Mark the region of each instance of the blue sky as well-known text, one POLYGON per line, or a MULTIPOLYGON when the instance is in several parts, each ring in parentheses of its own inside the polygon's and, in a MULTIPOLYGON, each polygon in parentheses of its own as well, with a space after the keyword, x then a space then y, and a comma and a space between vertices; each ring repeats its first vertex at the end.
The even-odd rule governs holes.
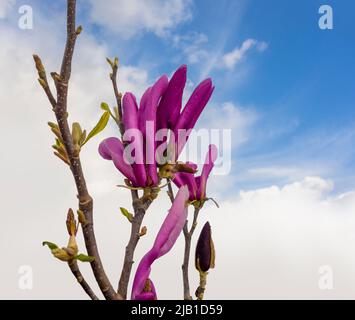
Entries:
MULTIPOLYGON (((122 65, 133 65, 148 71, 150 83, 162 73, 171 74, 179 65, 186 63, 189 67, 189 81, 194 85, 207 76, 212 77, 217 89, 206 112, 216 110, 226 103, 231 103, 243 113, 252 113, 254 119, 246 126, 244 142, 234 149, 233 175, 236 189, 263 187, 271 183, 282 184, 309 175, 318 175, 335 181, 337 191, 342 192, 354 187, 354 176, 355 152, 352 147, 355 141, 354 116, 355 83, 353 78, 355 73, 355 52, 353 19, 355 4, 349 1, 312 1, 304 0, 296 2, 276 0, 268 1, 242 0, 238 1, 226 0, 216 2, 212 0, 173 0, 172 3, 180 3, 183 8, 173 9, 183 14, 170 17, 173 23, 160 28, 153 22, 136 21, 142 26, 129 35, 130 27, 122 31, 115 21, 122 18, 113 12, 111 16, 109 6, 119 6, 122 1, 110 1, 100 4, 92 0, 80 0, 79 5, 78 23, 83 24, 86 32, 95 38, 96 42, 106 47, 110 56, 118 55, 122 65), (240 48, 247 39, 254 39, 255 43, 232 68, 223 66, 223 56, 240 48), (331 5, 334 12, 334 30, 322 30, 318 27, 319 7, 323 4, 331 5), (98 8, 94 4, 108 16, 100 17, 98 8), (258 50, 259 44, 266 44, 266 48, 258 50)), ((63 1, 58 2, 31 0, 34 11, 63 23, 63 1)))
MULTIPOLYGON (((119 41, 109 41, 118 36, 100 26, 98 33, 109 43, 112 54, 118 52, 123 63, 139 63, 145 66, 151 66, 151 74, 155 76, 165 72, 169 73, 181 63, 189 64, 189 77, 196 83, 208 67, 208 56, 197 63, 189 63, 181 48, 172 44, 171 37, 176 36, 185 37, 195 33, 205 35, 206 39, 199 48, 208 52, 210 57, 219 52, 227 53, 242 45, 243 41, 249 38, 267 42, 268 48, 260 53, 251 49, 238 65, 229 70, 214 68, 207 74, 213 78, 216 85, 216 90, 212 102, 217 105, 226 101, 251 109, 258 114, 258 120, 246 144, 237 149, 235 172, 241 175, 252 166, 265 167, 302 168, 306 174, 319 174, 335 180, 338 190, 344 190, 353 185, 354 154, 352 147, 355 141, 354 132, 355 64, 353 58, 355 54, 353 18, 355 5, 349 1, 325 1, 334 9, 334 30, 320 30, 318 23, 319 15, 318 10, 323 1, 271 1, 194 1, 191 8, 192 18, 171 30, 168 36, 160 37, 150 32, 143 32, 139 35, 124 41, 122 47, 119 41)), ((255 179, 248 177, 238 184, 253 187, 271 183, 285 182, 291 178, 286 174, 267 177, 259 176, 255 179)), ((214 64, 221 64, 217 59, 214 64)))

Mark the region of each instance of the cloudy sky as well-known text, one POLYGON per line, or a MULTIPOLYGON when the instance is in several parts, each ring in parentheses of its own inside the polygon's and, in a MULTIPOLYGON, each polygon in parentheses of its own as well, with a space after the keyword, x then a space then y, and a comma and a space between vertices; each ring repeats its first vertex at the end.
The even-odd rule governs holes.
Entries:
MULTIPOLYGON (((211 76, 216 87, 213 97, 198 124, 199 128, 232 130, 232 168, 228 175, 213 175, 207 192, 220 203, 220 210, 208 203, 202 212, 198 232, 206 220, 211 222, 217 253, 216 269, 210 272, 206 299, 280 298, 355 298, 355 133, 354 124, 355 54, 353 16, 355 5, 349 2, 328 0, 334 11, 334 30, 321 30, 318 24, 320 7, 324 1, 298 1, 296 5, 288 1, 215 0, 79 0, 78 5, 78 22, 85 30, 78 40, 74 60, 69 102, 70 121, 78 121, 86 128, 91 128, 100 116, 100 104, 103 100, 114 106, 114 98, 108 76, 109 69, 104 57, 120 56, 119 84, 121 92, 132 91, 138 96, 162 73, 169 75, 182 64, 188 64, 187 96, 201 80, 211 76)), ((32 53, 39 53, 49 71, 59 70, 65 37, 65 1, 33 0, 0 0, 0 94, 1 116, 0 137, 1 146, 0 189, 1 239, 0 298, 37 299, 87 299, 65 265, 52 258, 40 242, 47 240, 66 245, 65 217, 67 209, 77 205, 72 178, 66 167, 51 154, 53 138, 45 123, 54 117, 38 82, 32 59, 32 53), (33 11, 33 28, 24 30, 19 27, 20 9, 25 4, 33 11), (19 283, 22 270, 32 270, 32 289, 24 290, 19 283)), ((119 134, 112 124, 100 137, 92 140, 81 153, 90 190, 95 200, 95 220, 98 243, 107 272, 115 288, 119 277, 124 248, 128 238, 129 226, 117 209, 121 206, 131 208, 128 192, 115 187, 123 179, 110 163, 99 158, 97 148, 101 138, 119 134)), ((169 299, 182 298, 181 266, 183 242, 180 238, 173 251, 153 265, 152 275, 160 297, 169 299)), ((144 222, 149 232, 139 244, 136 261, 149 249, 170 203, 163 192, 149 210, 144 222)), ((88 281, 96 288, 88 265, 81 265, 88 281)), ((197 274, 191 268, 192 288, 197 287, 197 274)))

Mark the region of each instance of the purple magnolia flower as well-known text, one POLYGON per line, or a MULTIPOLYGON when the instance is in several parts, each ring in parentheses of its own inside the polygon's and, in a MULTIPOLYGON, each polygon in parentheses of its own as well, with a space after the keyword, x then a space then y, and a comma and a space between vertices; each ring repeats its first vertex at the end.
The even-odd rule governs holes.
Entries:
POLYGON ((211 79, 204 80, 194 91, 182 111, 182 101, 183 93, 186 82, 186 77, 187 67, 184 65, 177 70, 169 81, 166 74, 159 78, 153 86, 148 88, 143 95, 140 102, 139 109, 135 96, 131 93, 126 93, 123 98, 122 103, 123 122, 125 129, 125 140, 134 152, 134 161, 130 161, 124 149, 124 144, 118 138, 109 138, 103 141, 99 147, 99 153, 104 159, 112 160, 119 171, 129 179, 134 187, 158 186, 159 180, 157 169, 157 159, 163 159, 164 150, 166 150, 166 145, 167 137, 165 136, 161 141, 157 141, 156 136, 157 131, 162 129, 167 132, 169 129, 174 135, 173 143, 174 147, 174 157, 173 161, 176 161, 184 146, 188 137, 182 141, 176 141, 180 130, 189 130, 193 128, 211 96, 214 89, 211 79), (156 149, 164 143, 163 148, 159 148, 159 153, 156 149))
MULTIPOLYGON (((196 177, 191 173, 179 172, 175 174, 173 181, 179 189, 182 185, 187 185, 189 189, 189 200, 192 201, 196 200, 199 201, 203 201, 206 197, 206 187, 208 178, 214 166, 214 162, 216 161, 218 153, 218 148, 214 145, 210 145, 202 171, 200 176, 196 177)), ((197 169, 197 165, 193 163, 187 163, 195 170, 197 169)))
POLYGON ((144 256, 140 262, 136 272, 133 284, 131 300, 156 300, 157 298, 156 290, 152 281, 149 277, 151 270, 151 266, 155 260, 169 252, 175 243, 180 234, 187 219, 188 209, 187 203, 189 196, 188 188, 184 186, 179 189, 173 204, 162 225, 158 233, 153 246, 144 256))
MULTIPOLYGON (((170 81, 167 89, 158 106, 158 129, 171 129, 174 138, 173 142, 175 146, 173 161, 176 161, 180 154, 189 136, 190 131, 195 125, 198 119, 208 102, 214 90, 210 77, 202 82, 196 87, 182 111, 182 101, 186 80, 187 66, 183 65, 175 72, 170 81), (179 131, 183 130, 186 131, 186 137, 181 141, 179 138, 179 131)), ((159 145, 166 142, 167 138, 165 137, 160 143, 159 145)), ((163 155, 157 155, 161 157, 163 155)))
POLYGON ((105 159, 113 161, 117 169, 125 176, 129 179, 134 187, 156 186, 158 183, 157 166, 154 157, 156 145, 155 141, 156 123, 156 113, 158 104, 168 85, 168 78, 164 75, 151 87, 146 90, 140 102, 139 110, 136 99, 132 93, 126 93, 123 98, 122 103, 123 122, 125 129, 125 138, 134 150, 134 162, 131 164, 124 151, 124 145, 118 138, 109 138, 102 141, 99 147, 99 153, 105 159), (145 129, 148 122, 152 127, 151 132, 145 129))

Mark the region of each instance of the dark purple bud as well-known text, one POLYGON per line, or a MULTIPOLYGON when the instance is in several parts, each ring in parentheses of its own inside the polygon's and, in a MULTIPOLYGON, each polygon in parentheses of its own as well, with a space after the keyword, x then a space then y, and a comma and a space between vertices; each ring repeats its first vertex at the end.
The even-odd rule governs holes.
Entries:
POLYGON ((214 268, 215 264, 215 251, 213 241, 211 235, 211 227, 208 221, 204 226, 199 237, 196 248, 195 259, 195 265, 196 269, 200 272, 207 272, 210 268, 214 268))

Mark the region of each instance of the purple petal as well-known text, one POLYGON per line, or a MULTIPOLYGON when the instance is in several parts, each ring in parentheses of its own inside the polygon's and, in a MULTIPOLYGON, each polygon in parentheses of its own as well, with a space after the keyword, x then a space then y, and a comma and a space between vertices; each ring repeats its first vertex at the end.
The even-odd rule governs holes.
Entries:
POLYGON ((144 289, 146 282, 149 277, 151 270, 151 266, 153 262, 157 259, 157 254, 151 251, 147 252, 141 260, 137 268, 132 288, 131 300, 137 300, 139 296, 140 295, 141 295, 144 289))
POLYGON ((152 87, 149 92, 147 96, 147 101, 144 110, 140 110, 140 112, 144 112, 143 117, 143 121, 141 129, 144 137, 145 137, 146 149, 146 163, 148 175, 151 179, 153 185, 158 185, 158 179, 156 163, 155 155, 156 147, 155 135, 156 133, 156 120, 157 108, 159 101, 166 90, 168 83, 168 79, 164 74, 152 87), (146 130, 148 123, 149 120, 149 126, 151 130, 146 130))
MULTIPOLYGON (((178 172, 174 175, 173 183, 179 188, 185 185, 187 185, 189 190, 189 200, 193 200, 196 199, 196 195, 197 193, 198 187, 196 183, 196 179, 193 174, 190 173, 178 172)), ((191 169, 196 170, 198 169, 198 165, 192 162, 186 162, 186 166, 187 164, 191 169)))
POLYGON ((135 185, 137 184, 136 179, 132 167, 128 164, 126 162, 124 158, 124 147, 122 143, 119 139, 113 137, 104 140, 100 143, 99 148, 99 152, 102 157, 107 160, 112 160, 117 169, 135 185))
POLYGON ((145 131, 145 111, 147 104, 148 100, 150 99, 150 95, 151 87, 149 87, 144 93, 141 99, 140 104, 138 115, 138 121, 139 127, 142 132, 145 131))
POLYGON ((152 281, 149 278, 145 281, 149 281, 149 286, 150 284, 151 291, 147 292, 143 292, 137 295, 135 299, 136 300, 157 300, 157 296, 155 287, 152 281))
POLYGON ((144 163, 143 140, 142 136, 139 131, 138 126, 138 109, 136 99, 134 95, 130 93, 126 93, 123 98, 122 102, 123 114, 123 121, 127 135, 132 135, 135 139, 130 139, 129 143, 132 143, 132 147, 134 145, 135 155, 136 162, 132 164, 132 166, 138 185, 142 187, 146 186, 147 177, 145 168, 144 163))
POLYGON ((179 189, 174 202, 159 231, 152 250, 159 250, 158 258, 170 251, 177 239, 181 232, 186 221, 188 212, 188 208, 187 203, 189 196, 188 187, 184 186, 179 189))
POLYGON ((173 131, 175 135, 175 139, 177 140, 177 157, 179 156, 185 144, 188 139, 190 133, 188 130, 192 129, 195 125, 200 115, 207 104, 213 92, 214 88, 212 85, 212 79, 206 79, 198 85, 198 86, 194 91, 191 96, 183 110, 175 126, 173 131), (179 130, 187 130, 186 137, 186 141, 179 141, 179 130))
POLYGON ((210 145, 202 171, 199 182, 199 187, 197 195, 197 199, 201 199, 205 198, 206 194, 206 188, 207 180, 213 167, 218 155, 218 150, 216 146, 214 145, 210 145))
POLYGON ((175 127, 174 131, 181 129, 185 129, 187 130, 193 128, 205 106, 206 106, 211 96, 214 89, 212 85, 212 79, 206 79, 198 85, 198 86, 194 91, 191 96, 183 110, 175 127))
POLYGON ((149 277, 151 270, 151 266, 154 261, 171 250, 182 230, 186 220, 188 211, 187 204, 188 196, 189 196, 187 187, 186 186, 179 189, 173 204, 162 225, 158 233, 152 249, 143 257, 138 266, 132 288, 132 300, 137 299, 140 295, 145 287, 146 281, 149 277))
POLYGON ((130 129, 134 129, 138 128, 138 108, 135 96, 131 93, 130 94, 129 92, 124 95, 122 100, 123 122, 124 125, 126 130, 130 129))
POLYGON ((183 93, 186 82, 187 66, 183 64, 173 75, 170 81, 167 89, 158 107, 157 118, 158 124, 158 129, 165 128, 173 128, 178 120, 181 110, 183 93))
POLYGON ((197 185, 195 179, 194 174, 181 172, 179 172, 174 175, 174 177, 173 182, 179 187, 184 186, 188 186, 189 192, 189 200, 191 200, 191 201, 196 199, 197 191, 197 185))

